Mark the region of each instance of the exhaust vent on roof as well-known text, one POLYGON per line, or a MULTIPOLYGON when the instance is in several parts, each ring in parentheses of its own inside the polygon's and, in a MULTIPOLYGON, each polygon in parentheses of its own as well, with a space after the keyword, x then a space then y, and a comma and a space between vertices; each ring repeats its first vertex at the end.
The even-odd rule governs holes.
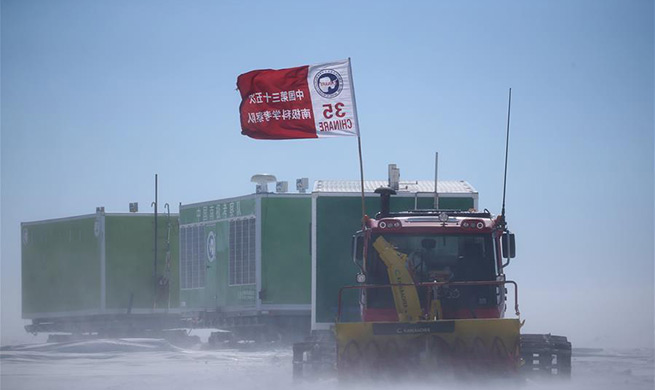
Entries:
POLYGON ((276 183, 276 192, 279 193, 284 193, 288 192, 288 181, 279 181, 277 182, 276 183))
POLYGON ((306 193, 309 184, 308 179, 309 178, 300 178, 296 180, 296 188, 299 193, 306 193))
POLYGON ((388 169, 388 179, 389 187, 394 190, 399 190, 399 184, 400 174, 396 164, 389 164, 388 169))

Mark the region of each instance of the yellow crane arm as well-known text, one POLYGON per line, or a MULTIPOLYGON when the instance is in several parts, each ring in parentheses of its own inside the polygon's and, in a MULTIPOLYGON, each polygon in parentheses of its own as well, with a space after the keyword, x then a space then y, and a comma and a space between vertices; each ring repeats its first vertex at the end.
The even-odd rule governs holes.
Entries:
POLYGON ((418 294, 412 278, 406 266, 407 260, 407 255, 394 249, 392 245, 381 236, 374 241, 373 246, 386 266, 389 276, 390 284, 411 284, 411 286, 396 286, 392 287, 393 297, 400 322, 411 322, 420 320, 422 315, 418 294))

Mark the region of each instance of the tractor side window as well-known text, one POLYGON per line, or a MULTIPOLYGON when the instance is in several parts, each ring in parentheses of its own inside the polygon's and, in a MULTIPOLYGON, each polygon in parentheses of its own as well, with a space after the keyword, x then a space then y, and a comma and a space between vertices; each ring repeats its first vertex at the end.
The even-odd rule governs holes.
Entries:
POLYGON ((499 275, 500 271, 499 267, 500 265, 498 241, 495 238, 491 240, 493 245, 492 250, 492 254, 494 258, 494 275, 499 275))

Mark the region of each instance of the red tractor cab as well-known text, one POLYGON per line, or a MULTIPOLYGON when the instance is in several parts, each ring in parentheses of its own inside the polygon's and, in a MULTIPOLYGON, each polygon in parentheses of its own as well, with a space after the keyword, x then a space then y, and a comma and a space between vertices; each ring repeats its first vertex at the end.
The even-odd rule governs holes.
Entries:
POLYGON ((360 268, 359 281, 369 286, 381 286, 361 289, 360 302, 362 318, 365 322, 381 321, 399 321, 398 314, 391 288, 382 288, 398 282, 390 280, 389 269, 373 245, 380 238, 390 244, 404 260, 404 264, 418 295, 423 319, 503 318, 506 308, 506 294, 503 256, 509 258, 514 257, 514 236, 507 231, 501 217, 494 217, 487 211, 482 212, 449 210, 416 210, 393 213, 389 212, 388 197, 394 190, 387 190, 387 195, 383 194, 382 210, 376 217, 365 219, 365 229, 354 236, 354 261, 360 268), (433 305, 438 301, 438 311, 433 305))

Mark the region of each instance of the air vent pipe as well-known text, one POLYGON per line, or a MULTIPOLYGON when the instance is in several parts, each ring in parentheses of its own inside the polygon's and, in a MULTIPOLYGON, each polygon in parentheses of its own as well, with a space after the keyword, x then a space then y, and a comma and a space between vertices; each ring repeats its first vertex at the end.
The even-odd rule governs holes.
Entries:
POLYGON ((396 191, 389 187, 380 187, 375 190, 375 193, 380 194, 381 198, 381 204, 380 211, 376 217, 377 218, 388 216, 390 212, 390 199, 391 195, 395 195, 396 191))

